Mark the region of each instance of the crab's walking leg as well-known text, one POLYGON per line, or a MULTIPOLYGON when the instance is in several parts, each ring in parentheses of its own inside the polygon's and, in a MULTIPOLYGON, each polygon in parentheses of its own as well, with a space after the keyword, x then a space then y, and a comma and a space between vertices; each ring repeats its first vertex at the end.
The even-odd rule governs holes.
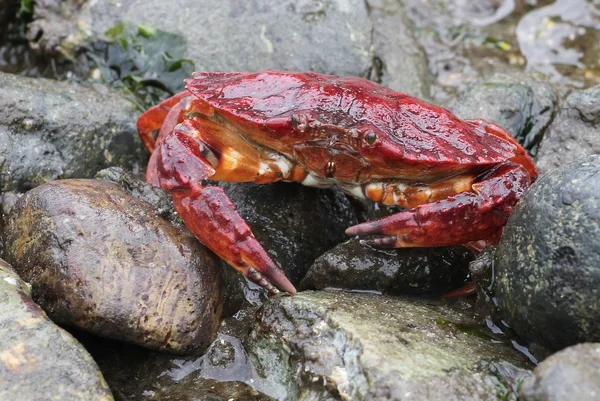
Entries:
POLYGON ((177 212, 191 231, 209 248, 246 277, 273 293, 279 292, 275 287, 292 294, 297 291, 279 268, 271 259, 252 233, 250 228, 239 214, 231 201, 221 188, 203 186, 203 180, 216 175, 218 162, 216 156, 201 139, 201 132, 203 128, 216 130, 221 128, 207 121, 203 122, 187 120, 177 126, 159 141, 155 154, 156 175, 160 186, 171 191, 177 212))
POLYGON ((363 241, 368 244, 380 247, 420 247, 456 245, 493 237, 504 225, 514 206, 529 186, 531 180, 525 168, 518 164, 509 161, 501 165, 483 177, 479 177, 472 186, 472 191, 463 192, 436 202, 423 204, 412 209, 376 220, 351 227, 346 230, 347 235, 382 235, 384 237, 363 241))
POLYGON ((137 127, 139 135, 146 149, 151 153, 155 150, 155 140, 153 136, 153 132, 160 130, 171 109, 179 103, 183 99, 190 96, 190 93, 186 91, 182 91, 145 111, 140 117, 137 122, 137 127))

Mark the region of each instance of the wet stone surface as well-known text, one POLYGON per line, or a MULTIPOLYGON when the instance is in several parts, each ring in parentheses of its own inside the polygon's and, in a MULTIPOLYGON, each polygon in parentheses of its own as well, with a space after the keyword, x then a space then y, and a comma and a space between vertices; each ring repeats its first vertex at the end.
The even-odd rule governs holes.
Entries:
POLYGON ((600 233, 600 156, 593 155, 548 174, 539 179, 520 202, 510 217, 495 255, 496 280, 494 290, 501 310, 507 323, 524 338, 552 349, 557 350, 579 342, 600 340, 600 233))
POLYGON ((441 295, 464 285, 468 277, 468 266, 473 257, 471 252, 462 247, 421 249, 378 249, 363 245, 356 238, 336 246, 317 259, 301 283, 300 289, 314 289, 337 288, 378 291, 388 294, 408 294, 441 295))
POLYGON ((124 400, 131 401, 163 400, 190 401, 202 400, 221 401, 237 400, 260 401, 275 400, 270 395, 272 391, 259 376, 250 362, 240 339, 246 336, 256 308, 251 308, 239 313, 236 317, 224 321, 215 340, 203 356, 176 356, 159 353, 133 346, 105 339, 99 339, 84 333, 76 333, 78 338, 87 348, 96 360, 118 401, 124 400))
POLYGON ((113 397, 95 362, 85 349, 67 332, 50 321, 42 309, 30 299, 30 287, 22 281, 6 262, 0 261, 0 399, 15 401, 44 400, 71 401, 112 401, 113 397))
POLYGON ((557 116, 549 128, 541 144, 537 160, 537 166, 541 173, 547 173, 553 169, 564 166, 568 163, 578 160, 588 155, 600 154, 600 85, 585 90, 572 92, 561 106, 557 116))
POLYGON ((43 185, 29 192, 18 201, 8 219, 4 255, 22 277, 33 285, 33 298, 57 321, 101 335, 139 344, 150 348, 182 353, 202 352, 210 344, 219 324, 222 307, 222 293, 221 262, 186 230, 174 227, 156 215, 152 206, 129 195, 114 185, 100 180, 61 180, 43 185))
POLYGON ((493 342, 487 335, 477 329, 469 317, 471 311, 470 306, 460 306, 452 308, 437 301, 414 300, 365 294, 337 292, 314 292, 306 291, 293 296, 273 297, 257 314, 257 322, 245 345, 257 371, 276 390, 275 397, 281 400, 338 400, 342 399, 363 400, 404 400, 409 392, 411 399, 444 400, 496 400, 500 397, 515 401, 519 381, 529 373, 523 356, 509 346, 493 342))
POLYGON ((536 154, 540 143, 558 108, 558 96, 549 82, 538 76, 531 74, 496 74, 478 81, 460 93, 459 97, 450 108, 458 117, 465 119, 472 119, 481 118, 499 125, 513 135, 532 155, 536 154))
POLYGON ((257 185, 250 183, 219 183, 252 229, 255 235, 274 261, 281 267, 290 281, 295 285, 302 279, 316 258, 347 238, 344 232, 346 228, 357 223, 356 216, 346 196, 339 190, 311 188, 292 183, 277 183, 265 185, 257 185))
POLYGON ((600 343, 585 343, 566 348, 549 357, 536 367, 533 375, 525 379, 519 394, 522 401, 553 401, 566 400, 591 401, 600 399, 600 343))
POLYGON ((111 89, 100 85, 87 87, 79 85, 42 79, 33 79, 0 73, 0 191, 2 195, 2 213, 6 213, 15 198, 14 193, 22 193, 41 184, 59 178, 90 178, 99 170, 112 165, 119 165, 127 169, 140 172, 145 164, 147 156, 143 150, 134 124, 138 114, 132 104, 122 98, 111 89))

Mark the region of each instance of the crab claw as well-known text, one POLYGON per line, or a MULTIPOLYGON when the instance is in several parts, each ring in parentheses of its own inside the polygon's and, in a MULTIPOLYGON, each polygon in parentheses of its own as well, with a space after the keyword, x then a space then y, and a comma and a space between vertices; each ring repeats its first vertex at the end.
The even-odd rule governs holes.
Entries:
POLYGON ((466 191, 439 201, 425 204, 376 220, 353 226, 346 230, 347 235, 384 235, 380 238, 363 240, 362 242, 371 246, 391 248, 459 245, 483 239, 498 238, 499 232, 504 225, 513 208, 530 184, 530 177, 525 168, 518 164, 509 161, 501 165, 471 186, 473 192, 466 191))
POLYGON ((190 121, 177 125, 172 131, 159 141, 157 149, 152 155, 153 159, 152 167, 157 171, 151 174, 161 187, 170 191, 173 198, 174 205, 179 215, 196 237, 229 264, 249 279, 272 293, 279 292, 277 288, 294 295, 296 290, 260 244, 229 198, 221 188, 203 185, 203 180, 213 175, 215 170, 209 160, 217 157, 194 134, 195 128, 190 121))
POLYGON ((294 295, 296 290, 280 269, 271 259, 267 253, 252 233, 250 228, 239 214, 231 201, 220 187, 198 187, 187 190, 172 191, 175 208, 190 230, 204 243, 229 264, 249 279, 272 293, 278 293, 277 288, 294 295))

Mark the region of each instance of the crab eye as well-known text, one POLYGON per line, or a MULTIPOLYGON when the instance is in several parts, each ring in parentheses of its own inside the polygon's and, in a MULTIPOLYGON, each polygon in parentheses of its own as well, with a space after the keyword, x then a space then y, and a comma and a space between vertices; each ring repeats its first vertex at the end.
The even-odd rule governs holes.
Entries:
POLYGON ((370 132, 366 135, 365 139, 366 141, 369 145, 373 145, 376 142, 377 136, 374 132, 370 132))

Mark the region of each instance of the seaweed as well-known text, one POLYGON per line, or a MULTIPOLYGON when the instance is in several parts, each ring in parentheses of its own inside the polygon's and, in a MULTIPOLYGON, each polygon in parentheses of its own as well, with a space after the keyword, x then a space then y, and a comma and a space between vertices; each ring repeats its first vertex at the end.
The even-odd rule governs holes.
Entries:
POLYGON ((87 55, 98 66, 91 76, 99 74, 99 78, 112 86, 122 90, 126 95, 141 111, 158 103, 165 98, 183 90, 184 78, 189 77, 194 69, 194 63, 185 57, 187 46, 186 40, 183 36, 161 30, 146 24, 135 24, 121 23, 106 31, 104 40, 94 43, 87 55))

